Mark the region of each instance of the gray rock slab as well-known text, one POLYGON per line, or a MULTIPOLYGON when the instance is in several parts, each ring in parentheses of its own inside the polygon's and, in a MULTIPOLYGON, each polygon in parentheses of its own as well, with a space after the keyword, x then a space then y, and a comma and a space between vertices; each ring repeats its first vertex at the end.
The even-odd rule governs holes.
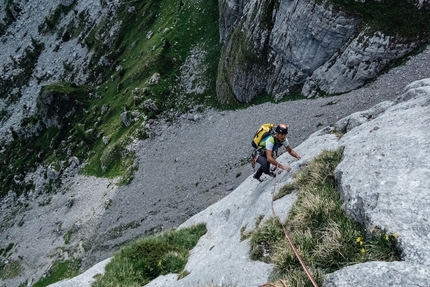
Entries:
POLYGON ((429 270, 422 269, 422 266, 411 263, 401 262, 370 262, 346 267, 341 270, 343 271, 332 273, 325 277, 323 287, 344 287, 357 286, 364 287, 387 286, 400 286, 404 287, 411 286, 417 286, 426 287, 430 286, 428 275, 429 270))
MULTIPOLYGON (((402 258, 405 262, 393 264, 381 263, 381 268, 386 268, 384 272, 378 268, 356 267, 356 270, 373 270, 362 277, 360 286, 426 286, 430 283, 420 285, 421 282, 430 282, 430 187, 430 114, 430 84, 428 79, 413 83, 407 87, 405 93, 397 99, 397 103, 375 118, 363 123, 346 133, 339 142, 345 148, 343 161, 337 167, 335 172, 345 209, 355 219, 364 223, 369 230, 373 226, 377 226, 389 233, 396 233, 399 237, 399 242, 402 253, 402 258), (400 281, 409 283, 390 285, 381 278, 379 285, 371 280, 381 272, 392 279, 394 283, 398 281, 389 274, 396 274, 400 281), (406 272, 406 270, 414 270, 414 272, 406 272)), ((354 286, 349 280, 350 269, 341 269, 338 273, 345 273, 346 278, 336 274, 340 279, 336 281, 331 277, 329 286, 346 286, 344 282, 350 282, 354 286)))
POLYGON ((402 102, 389 108, 386 112, 375 119, 359 126, 349 132, 341 139, 340 144, 345 146, 344 159, 337 169, 336 173, 341 184, 341 193, 345 202, 345 207, 353 217, 360 221, 365 222, 367 226, 377 225, 392 233, 397 233, 400 237, 406 260, 417 260, 430 266, 430 225, 428 221, 430 217, 430 149, 430 110, 429 101, 430 86, 408 90, 406 94, 413 93, 414 97, 406 102, 402 102), (421 94, 426 88, 428 94, 421 94))
POLYGON ((111 258, 108 258, 98 263, 83 273, 73 278, 64 280, 50 285, 48 286, 53 287, 76 287, 91 286, 91 285, 95 280, 96 275, 100 275, 104 273, 105 269, 105 266, 110 262, 111 258))

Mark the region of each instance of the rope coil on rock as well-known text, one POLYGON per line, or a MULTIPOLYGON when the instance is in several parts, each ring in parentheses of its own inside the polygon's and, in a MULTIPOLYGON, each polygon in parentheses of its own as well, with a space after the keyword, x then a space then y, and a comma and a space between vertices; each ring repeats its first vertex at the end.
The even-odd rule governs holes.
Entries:
MULTIPOLYGON (((307 276, 312 283, 314 287, 318 287, 318 286, 308 269, 294 245, 290 237, 289 236, 285 227, 282 223, 282 227, 283 231, 287 240, 300 263, 307 276)), ((276 189, 277 179, 277 173, 278 167, 276 167, 275 171, 274 169, 275 176, 274 189, 272 195, 271 204, 273 215, 277 217, 276 210, 275 212, 274 205, 274 197, 276 189)), ((265 283, 265 284, 258 286, 261 287, 269 286, 273 286, 277 287, 272 283, 265 283)), ((287 286, 285 282, 286 281, 280 280, 284 287, 288 287, 287 286)))

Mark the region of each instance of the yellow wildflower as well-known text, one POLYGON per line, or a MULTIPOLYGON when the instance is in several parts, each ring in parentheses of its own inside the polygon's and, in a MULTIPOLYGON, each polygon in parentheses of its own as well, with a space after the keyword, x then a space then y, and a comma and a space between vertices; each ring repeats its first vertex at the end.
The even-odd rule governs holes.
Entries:
POLYGON ((398 236, 396 233, 394 233, 391 235, 395 238, 399 237, 398 236))
POLYGON ((363 248, 359 251, 361 251, 361 253, 365 253, 365 249, 363 248))
POLYGON ((389 240, 389 237, 386 233, 385 238, 387 240, 389 240))
POLYGON ((360 240, 360 246, 364 245, 363 244, 362 240, 361 242, 360 240))
POLYGON ((357 244, 359 242, 361 242, 361 237, 358 237, 356 240, 357 244))

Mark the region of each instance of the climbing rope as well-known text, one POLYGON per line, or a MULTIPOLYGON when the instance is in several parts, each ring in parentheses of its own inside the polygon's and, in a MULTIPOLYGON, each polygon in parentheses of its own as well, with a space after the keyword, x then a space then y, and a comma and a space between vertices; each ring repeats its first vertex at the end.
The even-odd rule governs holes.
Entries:
MULTIPOLYGON (((302 267, 309 279, 312 283, 314 287, 318 287, 318 286, 301 257, 294 245, 290 237, 287 232, 286 227, 282 224, 281 224, 286 238, 300 263, 302 267)), ((277 215, 274 206, 274 197, 276 189, 277 179, 277 172, 278 168, 277 166, 274 172, 275 174, 274 189, 272 193, 272 198, 271 203, 272 211, 274 216, 277 217, 277 215)), ((272 286, 276 287, 277 286, 272 283, 265 283, 265 284, 258 286, 261 287, 272 286)), ((280 280, 284 287, 288 287, 287 286, 285 282, 286 281, 280 280)))

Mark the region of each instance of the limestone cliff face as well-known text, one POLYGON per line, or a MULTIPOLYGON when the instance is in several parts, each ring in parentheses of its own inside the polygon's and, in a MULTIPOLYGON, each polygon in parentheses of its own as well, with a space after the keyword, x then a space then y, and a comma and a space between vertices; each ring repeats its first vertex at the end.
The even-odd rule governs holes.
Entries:
POLYGON ((220 0, 220 36, 223 46, 217 82, 217 94, 221 102, 229 102, 233 101, 248 102, 260 95, 266 93, 271 95, 277 100, 289 94, 292 90, 299 91, 309 97, 324 93, 343 93, 359 87, 369 80, 374 78, 391 62, 402 57, 413 50, 417 44, 395 36, 387 36, 380 32, 371 32, 365 24, 333 5, 326 3, 319 4, 313 0, 252 0, 245 3, 241 0, 220 0))

